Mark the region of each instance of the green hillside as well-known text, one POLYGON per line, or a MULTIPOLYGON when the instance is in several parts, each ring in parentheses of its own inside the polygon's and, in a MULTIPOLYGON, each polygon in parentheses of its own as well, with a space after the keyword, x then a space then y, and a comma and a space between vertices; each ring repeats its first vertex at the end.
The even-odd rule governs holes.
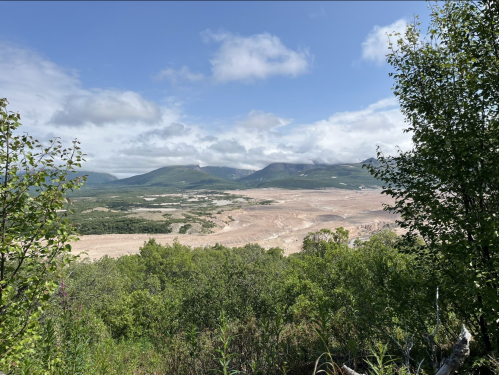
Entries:
POLYGON ((157 169, 147 173, 119 180, 111 174, 81 171, 78 175, 88 174, 87 187, 94 189, 119 189, 152 188, 174 190, 207 189, 224 190, 251 188, 265 188, 272 187, 290 189, 317 189, 330 187, 348 189, 370 188, 379 186, 378 182, 361 166, 370 159, 360 163, 330 165, 308 164, 273 163, 259 171, 255 171, 225 167, 201 167, 197 165, 169 166, 157 169))
POLYGON ((93 172, 89 171, 78 171, 78 173, 70 175, 72 180, 75 177, 81 177, 85 175, 87 175, 87 179, 85 185, 98 185, 118 180, 116 176, 106 173, 93 172))
POLYGON ((380 164, 376 158, 370 157, 372 158, 365 159, 365 160, 360 162, 360 164, 368 164, 372 163, 375 166, 379 166, 380 164))
POLYGON ((259 186, 263 183, 269 181, 287 178, 297 173, 310 169, 317 168, 317 165, 311 164, 302 164, 280 163, 273 163, 259 171, 255 172, 249 176, 239 179, 238 181, 247 186, 251 187, 255 187, 259 186))
POLYGON ((373 188, 379 186, 379 182, 370 175, 366 169, 362 168, 363 163, 357 163, 353 164, 343 164, 324 166, 317 168, 305 170, 300 173, 294 174, 288 177, 264 182, 256 186, 260 188, 267 187, 272 187, 292 189, 313 189, 331 187, 345 189, 373 188))
POLYGON ((241 178, 246 177, 254 173, 254 170, 240 169, 232 168, 228 167, 210 166, 200 168, 203 172, 229 180, 236 180, 241 178))
POLYGON ((229 180, 203 172, 199 166, 195 165, 189 165, 185 166, 170 166, 157 169, 148 173, 110 182, 108 185, 121 186, 159 187, 164 187, 180 189, 237 189, 242 188, 242 185, 234 181, 229 180))
MULTIPOLYGON (((74 178, 80 177, 87 176, 87 179, 85 183, 84 187, 89 187, 106 186, 107 183, 118 180, 117 177, 108 173, 93 172, 89 171, 83 171, 81 170, 76 173, 70 173, 67 178, 71 180, 76 179, 74 178)), ((46 183, 50 183, 50 178, 45 178, 46 183)), ((19 175, 24 176, 24 172, 19 175)))

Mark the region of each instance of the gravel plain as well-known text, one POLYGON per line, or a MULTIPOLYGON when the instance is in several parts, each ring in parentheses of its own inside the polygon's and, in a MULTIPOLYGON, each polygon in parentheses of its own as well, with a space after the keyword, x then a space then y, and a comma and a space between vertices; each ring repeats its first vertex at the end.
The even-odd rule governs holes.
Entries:
POLYGON ((231 211, 225 211, 211 219, 217 225, 210 234, 116 234, 80 236, 80 240, 72 244, 74 253, 86 252, 91 259, 99 258, 105 255, 113 257, 140 252, 139 248, 150 238, 155 238, 159 244, 172 244, 176 237, 181 244, 193 246, 204 246, 219 243, 229 247, 242 246, 248 243, 257 243, 266 248, 275 247, 282 247, 286 254, 300 251, 303 238, 310 232, 314 232, 324 228, 333 229, 341 226, 349 230, 351 238, 367 238, 370 234, 386 228, 401 232, 395 226, 396 216, 383 210, 383 203, 391 203, 393 199, 380 194, 380 190, 371 190, 357 191, 337 189, 319 190, 249 189, 251 190, 226 191, 232 193, 260 200, 272 200, 276 202, 269 205, 254 205, 231 211))

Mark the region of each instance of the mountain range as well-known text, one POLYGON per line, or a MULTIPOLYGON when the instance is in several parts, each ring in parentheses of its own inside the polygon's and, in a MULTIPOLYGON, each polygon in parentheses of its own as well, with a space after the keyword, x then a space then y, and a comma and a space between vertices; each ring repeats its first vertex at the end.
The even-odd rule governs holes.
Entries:
POLYGON ((339 164, 330 165, 324 164, 307 164, 273 163, 258 171, 225 167, 215 167, 211 166, 201 167, 197 165, 183 165, 163 167, 144 174, 118 180, 115 176, 106 173, 86 172, 81 171, 78 175, 88 174, 87 185, 105 187, 152 187, 184 190, 199 189, 228 190, 252 188, 268 188, 309 189, 329 188, 356 189, 379 187, 379 182, 370 175, 362 165, 376 160, 371 158, 359 163, 339 164))
POLYGON ((86 186, 91 185, 99 185, 107 183, 113 181, 118 180, 118 178, 112 174, 96 172, 86 171, 81 171, 81 170, 72 176, 74 177, 78 177, 87 176, 87 179, 85 183, 86 186))

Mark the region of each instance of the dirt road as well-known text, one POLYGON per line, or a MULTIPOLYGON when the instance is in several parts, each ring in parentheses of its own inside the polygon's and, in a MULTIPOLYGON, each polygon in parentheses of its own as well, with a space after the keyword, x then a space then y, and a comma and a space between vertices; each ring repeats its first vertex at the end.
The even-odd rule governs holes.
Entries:
POLYGON ((356 191, 335 189, 325 190, 282 190, 250 189, 235 193, 257 199, 269 199, 277 202, 270 205, 250 206, 216 215, 215 221, 218 227, 214 229, 214 233, 201 235, 165 234, 150 235, 146 234, 129 234, 93 235, 81 236, 79 241, 73 244, 73 252, 87 252, 90 258, 99 258, 105 255, 114 257, 139 251, 139 247, 152 236, 161 244, 172 243, 177 236, 180 243, 192 246, 203 246, 218 243, 232 247, 256 242, 266 248, 281 247, 288 254, 299 251, 304 237, 310 232, 318 231, 323 228, 332 229, 342 226, 350 231, 350 238, 367 236, 371 233, 384 228, 393 227, 396 217, 382 210, 382 204, 391 202, 390 198, 380 194, 380 191, 356 191))

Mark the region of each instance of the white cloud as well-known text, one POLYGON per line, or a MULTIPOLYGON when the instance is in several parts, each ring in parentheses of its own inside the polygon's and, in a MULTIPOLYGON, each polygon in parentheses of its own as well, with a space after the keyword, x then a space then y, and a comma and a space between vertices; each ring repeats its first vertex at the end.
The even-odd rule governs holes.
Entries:
MULTIPOLYGON (((183 142, 177 143, 171 143, 165 144, 160 147, 156 146, 152 147, 148 145, 144 146, 134 146, 120 150, 121 153, 125 153, 130 156, 137 156, 153 158, 180 158, 189 157, 197 154, 198 150, 192 145, 187 144, 183 142)), ((181 162, 180 164, 186 164, 181 162)))
POLYGON ((312 58, 308 51, 304 50, 295 51, 286 47, 277 36, 266 33, 245 37, 226 32, 214 32, 207 30, 201 34, 205 42, 214 41, 221 44, 214 56, 210 61, 214 79, 219 82, 238 81, 252 82, 257 79, 265 79, 271 76, 280 75, 294 77, 309 72, 312 58))
POLYGON ((76 138, 81 142, 83 152, 88 154, 85 168, 97 171, 110 171, 109 167, 100 163, 112 158, 122 145, 142 131, 156 127, 161 127, 179 122, 181 116, 180 109, 173 103, 162 105, 145 99, 137 92, 106 89, 84 89, 76 72, 62 68, 39 54, 28 49, 0 42, 0 84, 2 97, 6 97, 10 104, 8 110, 20 112, 22 126, 20 130, 29 134, 40 140, 47 140, 59 135, 67 143, 76 138))
POLYGON ((241 126, 245 128, 261 130, 267 130, 288 125, 293 121, 290 119, 284 119, 277 116, 271 113, 266 113, 262 111, 252 110, 245 118, 241 120, 236 122, 236 126, 241 126))
POLYGON ((171 125, 147 131, 139 134, 139 136, 135 139, 143 142, 147 142, 153 139, 165 139, 170 138, 187 135, 190 133, 190 129, 182 124, 176 123, 172 123, 171 125))
POLYGON ((92 125, 103 126, 107 124, 152 124, 160 122, 162 117, 161 111, 158 105, 154 102, 145 100, 140 94, 129 91, 107 90, 91 90, 80 93, 66 96, 62 104, 62 109, 55 112, 49 122, 53 124, 65 126, 75 126, 92 125))
POLYGON ((336 113, 328 118, 309 124, 294 124, 275 115, 258 111, 252 111, 242 120, 234 121, 232 125, 216 132, 194 125, 177 124, 163 129, 151 130, 131 138, 127 147, 119 148, 115 157, 101 163, 113 167, 112 171, 120 173, 143 173, 167 165, 190 164, 209 165, 256 169, 261 168, 273 162, 308 163, 331 163, 356 162, 374 156, 377 144, 381 146, 387 155, 396 152, 396 145, 407 150, 411 145, 411 136, 401 130, 405 127, 403 116, 395 99, 382 99, 362 110, 336 113), (144 133, 151 135, 163 132, 168 133, 167 137, 154 136, 144 137, 144 133), (279 132, 282 123, 286 124, 286 133, 279 132), (261 123, 254 118, 263 119, 261 123))
POLYGON ((374 156, 376 146, 381 146, 386 154, 394 154, 397 145, 406 150, 411 147, 411 135, 402 132, 405 127, 404 118, 395 99, 385 99, 371 105, 363 110, 337 113, 324 120, 319 121, 304 128, 304 133, 300 135, 302 151, 306 152, 311 149, 315 149, 315 155, 311 155, 314 160, 327 163, 354 161, 374 156))
MULTIPOLYGON (((362 56, 364 59, 376 62, 377 64, 381 64, 386 61, 386 56, 389 52, 388 35, 395 33, 402 33, 405 31, 407 23, 404 19, 400 19, 389 25, 385 26, 381 26, 375 25, 362 44, 362 56)), ((395 42, 395 37, 391 37, 392 42, 395 42)))
POLYGON ((306 124, 296 124, 290 119, 254 109, 244 117, 226 122, 226 126, 216 130, 190 123, 177 104, 170 99, 160 103, 146 99, 137 92, 105 89, 83 89, 80 79, 74 72, 65 70, 41 56, 28 50, 8 45, 0 45, 0 84, 2 95, 8 98, 11 104, 9 110, 20 111, 23 125, 21 129, 41 140, 56 135, 67 141, 77 138, 81 142, 82 150, 89 155, 84 169, 112 173, 120 175, 142 173, 167 165, 191 164, 227 166, 242 168, 261 168, 272 162, 309 163, 316 162, 329 163, 354 162, 373 156, 377 145, 381 145, 387 154, 393 153, 397 144, 407 150, 411 145, 410 134, 403 133, 404 121, 395 99, 383 99, 361 110, 334 113, 329 118, 306 124))
POLYGON ((214 150, 220 153, 225 154, 243 154, 246 152, 246 148, 240 144, 237 140, 233 139, 227 140, 229 139, 225 139, 217 142, 208 147, 210 150, 214 150))
POLYGON ((191 71, 189 67, 184 65, 180 69, 176 70, 172 68, 167 68, 161 71, 155 76, 156 80, 167 80, 172 83, 176 83, 180 81, 184 81, 186 80, 192 82, 199 81, 204 79, 204 75, 201 73, 195 73, 191 71))
POLYGON ((0 43, 0 85, 2 92, 2 96, 7 98, 11 104, 9 109, 21 112, 23 122, 40 125, 57 110, 62 108, 62 103, 68 93, 81 93, 81 83, 74 71, 65 70, 56 64, 44 58, 33 51, 6 43, 0 43))

